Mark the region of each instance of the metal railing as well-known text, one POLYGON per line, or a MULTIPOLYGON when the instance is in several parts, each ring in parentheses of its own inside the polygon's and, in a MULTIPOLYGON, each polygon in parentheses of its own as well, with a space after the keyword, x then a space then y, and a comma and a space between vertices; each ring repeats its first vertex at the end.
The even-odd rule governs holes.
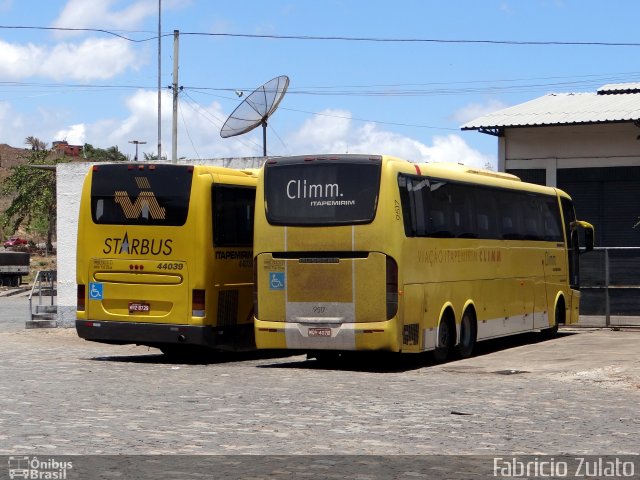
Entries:
POLYGON ((38 271, 34 279, 31 291, 28 297, 30 317, 33 319, 34 314, 32 300, 35 294, 38 298, 38 305, 43 305, 43 299, 50 297, 50 301, 49 305, 54 306, 54 299, 57 294, 56 288, 57 280, 57 270, 49 270, 47 271, 38 271))
POLYGON ((605 326, 612 326, 612 319, 617 320, 624 318, 624 325, 640 325, 640 247, 596 247, 593 252, 581 256, 580 261, 581 289, 583 293, 581 303, 581 315, 605 316, 605 326))

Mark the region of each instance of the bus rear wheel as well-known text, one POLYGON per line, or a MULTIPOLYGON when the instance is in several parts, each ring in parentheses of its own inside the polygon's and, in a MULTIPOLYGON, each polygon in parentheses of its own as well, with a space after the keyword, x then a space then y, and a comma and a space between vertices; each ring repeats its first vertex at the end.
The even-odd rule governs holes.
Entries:
POLYGON ((472 355, 476 341, 476 322, 475 317, 471 311, 467 310, 464 314, 461 321, 460 342, 457 348, 459 356, 462 358, 467 358, 472 355))
POLYGON ((451 354, 452 348, 455 342, 455 327, 452 326, 452 321, 448 318, 444 318, 439 324, 437 336, 437 343, 433 355, 436 362, 443 362, 447 360, 451 354))

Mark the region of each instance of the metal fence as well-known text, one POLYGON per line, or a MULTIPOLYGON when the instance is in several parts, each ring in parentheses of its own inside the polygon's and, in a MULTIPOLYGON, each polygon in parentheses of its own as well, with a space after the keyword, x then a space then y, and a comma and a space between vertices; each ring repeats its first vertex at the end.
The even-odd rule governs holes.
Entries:
POLYGON ((580 268, 582 297, 580 310, 581 316, 591 316, 604 317, 606 326, 626 325, 640 325, 640 247, 598 247, 592 252, 580 256, 580 268))

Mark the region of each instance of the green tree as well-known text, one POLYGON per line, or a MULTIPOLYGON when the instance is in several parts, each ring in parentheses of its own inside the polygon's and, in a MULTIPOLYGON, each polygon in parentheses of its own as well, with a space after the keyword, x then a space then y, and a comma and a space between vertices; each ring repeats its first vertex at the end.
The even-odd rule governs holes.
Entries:
POLYGON ((83 146, 83 156, 87 161, 102 162, 110 162, 129 161, 129 156, 120 152, 117 146, 113 146, 106 149, 98 148, 88 143, 83 146))
POLYGON ((10 175, 4 180, 0 189, 4 195, 9 195, 12 199, 11 204, 4 213, 2 220, 4 228, 10 227, 11 232, 15 232, 21 225, 38 230, 46 230, 46 242, 48 251, 52 249, 52 239, 56 224, 56 191, 55 160, 49 158, 49 151, 44 149, 47 145, 33 137, 28 137, 25 143, 30 144, 34 147, 24 158, 28 162, 12 167, 10 175), (31 138, 36 143, 28 143, 31 138))
MULTIPOLYGON (((147 161, 153 161, 158 160, 158 156, 157 153, 151 153, 143 152, 144 160, 147 161)), ((161 160, 165 161, 167 160, 167 156, 166 155, 162 155, 161 160)))

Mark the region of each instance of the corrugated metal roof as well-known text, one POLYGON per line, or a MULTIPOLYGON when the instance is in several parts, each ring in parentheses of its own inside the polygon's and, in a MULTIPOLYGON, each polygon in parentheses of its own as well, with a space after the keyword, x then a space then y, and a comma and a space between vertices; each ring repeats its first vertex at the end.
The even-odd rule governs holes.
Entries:
MULTIPOLYGON (((462 130, 485 129, 492 129, 508 127, 543 126, 635 121, 640 119, 640 93, 616 93, 607 94, 587 93, 577 93, 551 94, 508 108, 485 115, 471 121, 461 126, 462 130)), ((623 84, 628 89, 631 84, 623 84)))
POLYGON ((607 94, 630 93, 640 93, 640 83, 619 83, 617 84, 608 84, 601 87, 597 90, 597 94, 607 94))

